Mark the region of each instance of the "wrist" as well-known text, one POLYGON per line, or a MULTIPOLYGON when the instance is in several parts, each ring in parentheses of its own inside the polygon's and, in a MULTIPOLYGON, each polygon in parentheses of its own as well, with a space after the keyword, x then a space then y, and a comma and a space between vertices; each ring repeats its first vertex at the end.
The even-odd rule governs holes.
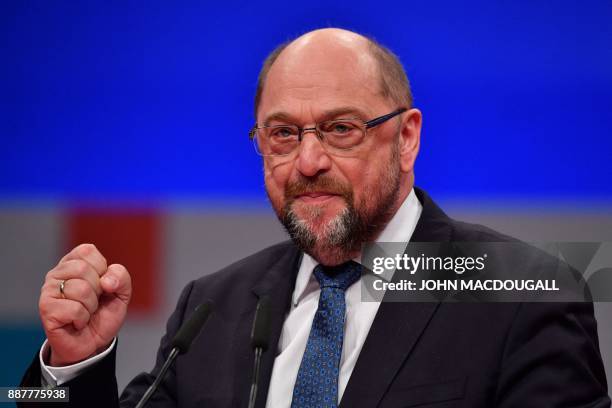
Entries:
POLYGON ((53 353, 53 351, 49 346, 47 353, 43 355, 43 359, 45 363, 52 367, 63 367, 73 365, 90 359, 104 352, 112 345, 112 341, 107 344, 99 348, 94 352, 87 356, 81 359, 74 360, 62 359, 57 353, 53 353))

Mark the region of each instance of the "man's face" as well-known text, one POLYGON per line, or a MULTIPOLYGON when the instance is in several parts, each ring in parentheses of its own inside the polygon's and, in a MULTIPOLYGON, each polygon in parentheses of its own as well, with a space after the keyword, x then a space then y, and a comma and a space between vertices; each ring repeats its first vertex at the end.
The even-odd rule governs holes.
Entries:
MULTIPOLYGON (((367 132, 365 140, 347 154, 340 156, 329 153, 314 132, 306 132, 296 152, 288 157, 265 157, 264 162, 265 186, 274 210, 297 244, 321 263, 332 264, 343 262, 355 255, 364 240, 372 239, 382 229, 399 205, 398 200, 400 184, 399 147, 399 119, 393 119, 367 132)), ((322 121, 341 118, 356 117, 366 121, 393 111, 398 107, 380 96, 375 63, 369 55, 330 44, 315 47, 307 44, 286 49, 271 68, 267 78, 258 112, 258 123, 262 125, 295 124, 301 127, 311 127, 322 121)))

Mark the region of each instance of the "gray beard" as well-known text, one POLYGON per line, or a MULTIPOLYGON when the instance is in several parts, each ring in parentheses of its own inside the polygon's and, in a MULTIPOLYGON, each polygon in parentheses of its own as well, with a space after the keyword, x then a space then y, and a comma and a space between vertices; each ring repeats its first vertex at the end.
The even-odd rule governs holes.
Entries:
MULTIPOLYGON (((349 204, 337 216, 332 219, 324 226, 322 235, 318 236, 313 233, 305 221, 299 219, 290 207, 284 211, 285 215, 281 221, 291 238, 301 250, 311 255, 316 258, 317 252, 326 252, 332 250, 342 253, 347 253, 352 252, 359 248, 361 241, 360 237, 363 237, 365 233, 363 230, 365 224, 351 204, 349 204)), ((316 217, 318 214, 311 214, 316 217)))
MULTIPOLYGON (((352 193, 344 196, 346 207, 323 227, 323 234, 315 235, 306 222, 297 216, 292 208, 292 200, 287 201, 282 211, 277 216, 295 244, 303 251, 307 253, 320 262, 327 265, 338 264, 350 260, 356 253, 360 252, 362 243, 373 241, 384 228, 393 215, 391 211, 399 195, 400 176, 398 163, 399 159, 399 151, 393 150, 388 169, 384 172, 385 176, 380 182, 381 189, 365 194, 377 204, 372 210, 368 211, 365 201, 360 201, 359 210, 355 207, 352 193)), ((316 219, 321 213, 321 209, 313 209, 307 218, 316 219)))

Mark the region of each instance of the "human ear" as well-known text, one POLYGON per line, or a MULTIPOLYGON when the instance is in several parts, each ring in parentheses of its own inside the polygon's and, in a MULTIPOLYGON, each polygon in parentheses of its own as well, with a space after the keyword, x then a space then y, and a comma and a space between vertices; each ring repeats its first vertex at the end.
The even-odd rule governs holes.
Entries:
POLYGON ((415 162, 420 146, 420 137, 422 122, 422 113, 417 109, 414 108, 409 110, 403 115, 400 132, 399 142, 400 167, 402 172, 408 173, 413 171, 415 162))

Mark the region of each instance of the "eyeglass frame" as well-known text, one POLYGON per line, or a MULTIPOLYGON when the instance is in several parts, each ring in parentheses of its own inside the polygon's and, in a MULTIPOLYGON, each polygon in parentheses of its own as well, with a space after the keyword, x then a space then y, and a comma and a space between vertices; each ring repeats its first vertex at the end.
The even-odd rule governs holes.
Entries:
MULTIPOLYGON (((394 111, 362 123, 364 127, 364 139, 367 134, 367 130, 380 125, 397 116, 409 110, 407 108, 399 108, 394 111)), ((356 119, 354 118, 341 118, 339 119, 332 119, 318 123, 316 123, 314 127, 304 128, 298 126, 294 124, 290 124, 290 126, 295 126, 298 130, 298 145, 302 141, 304 133, 307 131, 314 131, 319 139, 320 140, 324 139, 321 132, 318 128, 320 124, 323 123, 337 120, 340 121, 344 119, 356 119)), ((249 132, 249 138, 256 142, 257 130, 275 127, 286 126, 288 125, 271 125, 258 127, 257 122, 249 132)), ((264 155, 260 153, 256 147, 256 152, 263 157, 285 157, 293 153, 295 150, 286 154, 264 155)), ((360 144, 356 145, 342 150, 349 150, 360 144)))

